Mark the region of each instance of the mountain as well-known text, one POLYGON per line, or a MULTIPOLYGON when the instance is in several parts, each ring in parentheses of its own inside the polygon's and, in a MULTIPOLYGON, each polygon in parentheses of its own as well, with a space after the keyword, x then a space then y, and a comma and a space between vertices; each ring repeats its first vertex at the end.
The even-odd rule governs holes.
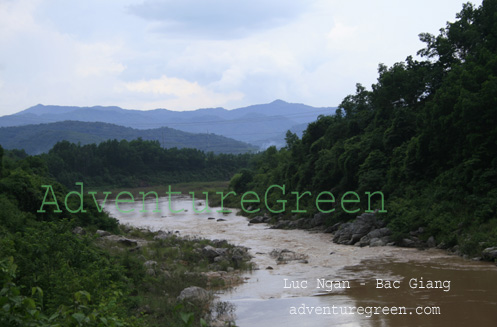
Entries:
MULTIPOLYGON (((288 103, 280 99, 267 104, 256 105, 230 110, 219 108, 210 108, 191 111, 173 111, 165 109, 158 109, 147 111, 122 109, 118 107, 101 107, 47 106, 39 104, 15 114, 0 117, 0 127, 17 126, 65 121, 101 122, 139 129, 149 129, 167 127, 191 133, 212 133, 259 146, 270 144, 280 146, 284 145, 284 136, 287 130, 294 130, 296 126, 309 123, 316 120, 319 115, 330 115, 334 113, 336 108, 326 107, 321 108, 313 107, 302 104, 288 103)), ((300 126, 298 130, 304 130, 300 126)))
POLYGON ((99 143, 108 139, 129 140, 140 138, 144 140, 154 140, 159 141, 161 145, 167 148, 175 147, 180 148, 196 148, 207 152, 211 151, 215 153, 243 153, 256 150, 255 147, 243 142, 213 134, 195 134, 164 127, 153 129, 135 129, 106 123, 96 122, 65 121, 45 124, 36 124, 13 127, 0 127, 0 145, 7 149, 23 149, 29 154, 40 154, 49 150, 58 142, 64 140, 82 144, 99 143))

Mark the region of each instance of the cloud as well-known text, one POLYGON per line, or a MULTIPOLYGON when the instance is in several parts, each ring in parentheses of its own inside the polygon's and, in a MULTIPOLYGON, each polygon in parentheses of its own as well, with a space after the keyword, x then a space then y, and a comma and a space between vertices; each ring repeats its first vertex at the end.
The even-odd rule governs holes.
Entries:
POLYGON ((129 11, 138 16, 156 23, 151 26, 154 31, 166 34, 171 37, 186 37, 198 39, 230 39, 244 37, 258 31, 272 28, 283 25, 295 19, 309 7, 309 1, 299 0, 290 1, 284 0, 276 0, 272 1, 262 0, 204 0, 200 1, 194 0, 146 0, 142 4, 130 6, 129 11))
POLYGON ((147 102, 146 106, 150 108, 158 107, 180 109, 195 109, 201 107, 216 107, 225 105, 231 101, 241 100, 244 96, 242 92, 216 92, 200 85, 196 82, 190 82, 186 80, 163 75, 157 79, 143 80, 124 83, 122 88, 119 88, 121 92, 129 92, 141 95, 142 100, 147 102))
POLYGON ((195 83, 188 82, 188 81, 176 78, 170 78, 164 75, 158 79, 147 80, 143 80, 136 82, 125 83, 125 88, 130 91, 144 93, 160 94, 171 95, 179 97, 183 97, 204 92, 204 89, 194 82, 195 83))

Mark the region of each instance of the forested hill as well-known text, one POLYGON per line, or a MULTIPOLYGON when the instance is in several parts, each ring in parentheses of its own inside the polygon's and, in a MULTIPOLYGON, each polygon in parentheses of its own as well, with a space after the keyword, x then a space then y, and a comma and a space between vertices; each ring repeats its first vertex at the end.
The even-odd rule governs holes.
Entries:
POLYGON ((65 140, 71 142, 84 144, 99 143, 109 139, 126 140, 139 139, 157 141, 165 148, 193 148, 208 152, 221 153, 243 153, 257 150, 256 146, 215 134, 194 134, 166 127, 151 129, 135 129, 106 123, 73 121, 64 121, 55 123, 27 125, 14 127, 0 127, 0 144, 6 149, 23 149, 29 154, 36 155, 50 150, 57 142, 65 140))
MULTIPOLYGON (((422 227, 424 239, 434 235, 438 245, 449 247, 458 244, 463 253, 476 253, 485 247, 497 244, 497 0, 484 0, 480 8, 465 4, 453 23, 448 23, 439 35, 419 34, 426 47, 418 52, 420 60, 410 57, 389 67, 380 64, 377 83, 369 90, 358 83, 356 93, 345 98, 334 116, 322 117, 309 125, 301 140, 291 133, 287 134, 287 147, 278 151, 271 147, 261 155, 253 171, 245 170, 238 177, 237 189, 263 192, 271 184, 286 184, 289 205, 294 199, 289 190, 310 191, 316 196, 320 191, 332 191, 336 196, 347 191, 354 191, 363 196, 365 191, 382 191, 386 198, 384 218, 399 237, 422 227)), ((329 215, 328 223, 356 218, 355 216, 338 211, 329 215)), ((305 197, 300 200, 315 211, 315 198, 305 197)))
POLYGON ((191 133, 212 133, 259 146, 270 144, 284 146, 284 134, 288 129, 295 130, 300 134, 303 130, 302 125, 314 121, 319 115, 335 113, 335 108, 321 108, 295 103, 288 103, 281 100, 277 100, 270 103, 256 105, 230 110, 222 108, 211 108, 188 111, 174 111, 165 109, 147 110, 149 111, 123 109, 118 107, 77 107, 42 105, 37 105, 15 114, 0 117, 0 127, 30 125, 44 123, 50 123, 70 120, 86 122, 101 122, 139 129, 153 129, 163 127, 167 127, 191 133))

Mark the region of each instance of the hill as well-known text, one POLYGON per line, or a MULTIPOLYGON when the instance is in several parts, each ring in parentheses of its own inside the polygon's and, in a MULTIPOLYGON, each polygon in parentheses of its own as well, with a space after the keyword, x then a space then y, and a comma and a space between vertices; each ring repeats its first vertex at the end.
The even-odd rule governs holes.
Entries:
POLYGON ((101 122, 139 129, 151 129, 163 127, 167 127, 191 133, 212 133, 259 146, 275 145, 284 146, 284 135, 287 130, 292 129, 296 126, 312 122, 320 115, 334 114, 335 108, 318 108, 300 104, 288 103, 279 99, 267 104, 256 105, 230 110, 219 108, 211 108, 180 112, 163 109, 159 109, 147 111, 122 109, 118 107, 101 107, 46 106, 40 104, 15 114, 0 117, 0 127, 19 126, 44 123, 50 123, 70 120, 88 122, 101 122))
POLYGON ((157 141, 165 148, 195 148, 206 152, 238 154, 257 150, 256 148, 246 143, 215 134, 195 134, 181 131, 166 127, 151 129, 135 129, 106 123, 73 121, 65 121, 52 123, 27 125, 14 127, 0 127, 0 144, 7 149, 23 149, 29 154, 38 154, 47 152, 58 142, 64 140, 74 143, 79 143, 83 145, 93 143, 99 143, 108 139, 127 140, 139 139, 157 141))
MULTIPOLYGON (((419 35, 426 47, 418 52, 422 59, 416 60, 411 57, 390 67, 379 64, 377 83, 369 90, 358 83, 356 93, 345 97, 335 115, 323 117, 308 125, 301 139, 291 133, 286 134, 287 146, 279 150, 272 147, 258 155, 253 170, 241 170, 232 180, 232 187, 239 193, 249 190, 259 194, 275 183, 302 194, 307 191, 313 195, 297 199, 289 191, 284 197, 279 190, 268 196, 270 202, 278 209, 284 202, 287 208, 298 205, 305 210, 294 211, 310 221, 315 213, 327 212, 322 221, 330 226, 354 219, 355 213, 369 208, 369 199, 359 203, 359 195, 364 199, 366 194, 379 191, 384 195, 375 199, 374 208, 380 209, 381 218, 392 233, 392 241, 399 245, 410 246, 436 246, 472 256, 491 257, 488 249, 497 246, 497 22, 497 0, 485 0, 479 8, 466 3, 454 23, 447 23, 438 36, 425 33, 419 35), (334 198, 319 209, 316 202, 321 192, 333 192, 334 198), (347 211, 338 203, 345 194, 349 195, 357 195, 348 207, 355 210, 347 211)), ((280 214, 274 220, 300 219, 289 215, 280 214)))

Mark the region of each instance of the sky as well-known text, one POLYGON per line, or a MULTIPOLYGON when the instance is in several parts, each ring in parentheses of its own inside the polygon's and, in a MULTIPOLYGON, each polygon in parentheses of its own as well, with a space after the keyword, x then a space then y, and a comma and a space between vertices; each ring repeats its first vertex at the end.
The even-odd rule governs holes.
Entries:
MULTIPOLYGON (((160 108, 175 110, 189 110, 212 107, 236 108, 255 104, 268 103, 277 99, 319 107, 338 106, 345 96, 354 93, 356 82, 368 88, 376 82, 378 65, 382 63, 391 66, 424 47, 417 35, 424 32, 435 34, 449 21, 454 21, 465 0, 421 0, 415 1, 381 0, 102 0, 69 1, 65 0, 0 0, 0 115, 12 114, 37 104, 88 106, 100 105, 145 110, 160 108)), ((482 1, 471 1, 478 7, 482 1)))

